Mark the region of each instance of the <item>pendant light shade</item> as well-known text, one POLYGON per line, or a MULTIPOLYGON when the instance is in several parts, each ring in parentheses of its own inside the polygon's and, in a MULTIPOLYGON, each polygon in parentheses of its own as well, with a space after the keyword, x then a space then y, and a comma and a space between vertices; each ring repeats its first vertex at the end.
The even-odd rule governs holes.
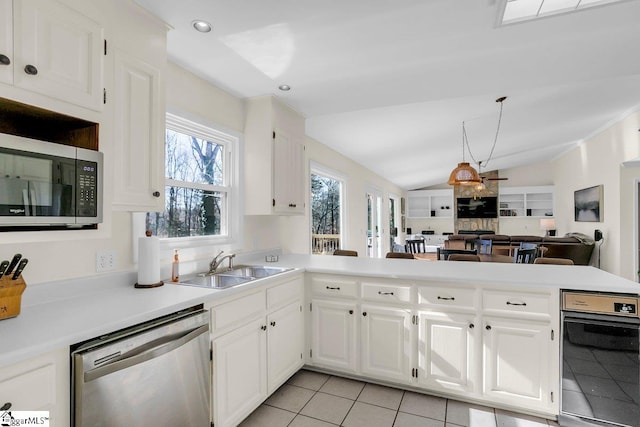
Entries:
POLYGON ((482 181, 476 169, 471 166, 468 162, 461 162, 451 173, 448 182, 449 185, 475 185, 481 183, 482 181))

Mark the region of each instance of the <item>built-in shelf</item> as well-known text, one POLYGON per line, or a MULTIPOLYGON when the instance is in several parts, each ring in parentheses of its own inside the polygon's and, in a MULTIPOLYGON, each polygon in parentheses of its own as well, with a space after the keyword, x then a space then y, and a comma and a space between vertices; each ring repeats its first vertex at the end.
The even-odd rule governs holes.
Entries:
POLYGON ((554 216, 554 186, 532 186, 530 187, 504 187, 499 190, 499 217, 547 217, 554 216))
POLYGON ((446 189, 440 190, 416 190, 407 192, 407 218, 451 218, 454 216, 453 211, 454 207, 453 198, 453 190, 446 189))

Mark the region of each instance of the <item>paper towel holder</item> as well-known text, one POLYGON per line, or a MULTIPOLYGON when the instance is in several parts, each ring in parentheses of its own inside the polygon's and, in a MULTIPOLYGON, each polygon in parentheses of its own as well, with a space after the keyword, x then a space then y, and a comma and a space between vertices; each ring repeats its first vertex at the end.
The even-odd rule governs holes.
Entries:
MULTIPOLYGON (((164 285, 164 281, 160 280, 160 281, 156 283, 146 284, 141 284, 136 282, 134 285, 135 288, 144 288, 142 289, 150 288, 154 288, 159 287, 164 285)), ((149 229, 145 233, 146 237, 151 237, 152 233, 149 229)))

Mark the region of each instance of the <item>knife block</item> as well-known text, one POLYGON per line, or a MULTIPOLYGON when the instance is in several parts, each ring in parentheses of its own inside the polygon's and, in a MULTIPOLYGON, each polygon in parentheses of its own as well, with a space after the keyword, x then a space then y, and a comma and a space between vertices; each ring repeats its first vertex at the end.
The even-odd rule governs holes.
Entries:
POLYGON ((22 276, 14 280, 6 276, 0 277, 0 320, 17 316, 20 314, 21 304, 21 297, 26 287, 26 284, 22 276))

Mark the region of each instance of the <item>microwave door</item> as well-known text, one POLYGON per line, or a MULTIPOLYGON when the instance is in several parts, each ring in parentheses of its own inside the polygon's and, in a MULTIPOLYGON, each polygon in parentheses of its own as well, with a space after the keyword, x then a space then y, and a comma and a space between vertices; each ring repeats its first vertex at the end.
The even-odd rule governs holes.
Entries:
MULTIPOLYGON (((17 177, 6 177, 0 177, 0 215, 10 220, 13 218, 23 218, 30 215, 30 209, 28 187, 28 181, 17 177)), ((16 222, 23 222, 21 220, 16 222)))

